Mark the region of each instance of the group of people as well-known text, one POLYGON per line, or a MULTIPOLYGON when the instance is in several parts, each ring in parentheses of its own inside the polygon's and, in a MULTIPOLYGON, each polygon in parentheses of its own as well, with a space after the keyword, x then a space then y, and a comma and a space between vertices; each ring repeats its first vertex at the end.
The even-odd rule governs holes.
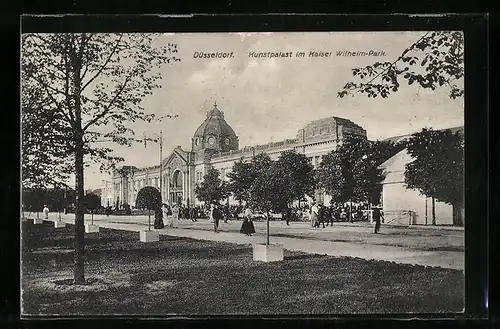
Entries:
POLYGON ((162 203, 160 208, 159 206, 155 211, 155 215, 154 228, 157 229, 161 229, 166 226, 170 227, 174 228, 178 228, 179 210, 179 206, 175 204, 171 208, 167 203, 162 203), (165 225, 163 220, 165 218, 168 224, 165 225))
MULTIPOLYGON (((202 211, 205 213, 202 208, 186 208, 179 204, 174 204, 171 208, 167 203, 162 203, 160 207, 155 210, 155 216, 154 229, 160 229, 166 227, 178 228, 178 220, 182 217, 196 221, 202 211), (165 226, 164 218, 167 222, 165 226)), ((317 228, 321 226, 324 228, 330 224, 332 227, 334 221, 337 217, 340 208, 326 207, 324 205, 313 202, 309 210, 308 209, 310 223, 312 227, 317 228)), ((221 220, 224 220, 227 209, 216 203, 211 203, 207 212, 209 218, 214 225, 214 232, 219 234, 219 224, 221 220)), ((240 229, 240 233, 247 235, 255 234, 255 227, 252 218, 252 210, 247 206, 243 213, 243 221, 240 229)), ((379 233, 381 223, 384 219, 381 209, 377 207, 372 207, 372 217, 375 224, 374 233, 379 233)), ((284 215, 287 226, 294 215, 291 208, 288 208, 284 215)), ((362 211, 358 209, 359 215, 362 216, 362 211)))
MULTIPOLYGON (((336 217, 336 213, 339 211, 338 209, 333 212, 329 212, 327 207, 322 204, 316 204, 314 201, 311 207, 309 216, 310 220, 311 226, 315 228, 319 228, 321 224, 324 229, 329 223, 333 226, 333 222, 336 217)), ((379 207, 372 207, 372 216, 375 226, 374 233, 378 233, 380 229, 381 224, 384 220, 383 213, 379 207)), ((359 208, 357 211, 357 216, 362 216, 362 212, 359 208)))
MULTIPOLYGON (((222 207, 217 204, 213 203, 210 206, 209 216, 211 221, 213 221, 214 225, 214 232, 219 234, 219 225, 220 221, 224 218, 223 210, 219 209, 222 207)), ((250 235, 255 233, 255 228, 252 219, 252 214, 251 209, 247 207, 244 213, 244 217, 242 225, 240 229, 240 232, 246 235, 250 235)))

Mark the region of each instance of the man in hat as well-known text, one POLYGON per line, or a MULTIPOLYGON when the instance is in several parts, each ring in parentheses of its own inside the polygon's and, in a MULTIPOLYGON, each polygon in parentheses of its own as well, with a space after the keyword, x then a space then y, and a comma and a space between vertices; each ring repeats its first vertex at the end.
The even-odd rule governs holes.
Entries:
POLYGON ((215 233, 219 233, 218 229, 219 223, 219 221, 223 218, 222 213, 218 207, 217 204, 212 203, 211 208, 211 212, 214 224, 214 231, 215 233))
POLYGON ((381 210, 378 206, 377 206, 373 208, 373 210, 372 217, 375 222, 375 227, 374 232, 375 234, 379 233, 380 228, 381 224, 381 219, 383 219, 383 216, 381 210))

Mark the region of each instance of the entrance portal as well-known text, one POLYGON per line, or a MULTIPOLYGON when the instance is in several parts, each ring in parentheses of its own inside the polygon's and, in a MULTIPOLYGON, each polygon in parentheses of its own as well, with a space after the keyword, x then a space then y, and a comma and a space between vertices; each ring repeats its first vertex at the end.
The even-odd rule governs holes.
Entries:
POLYGON ((180 170, 176 170, 173 175, 172 178, 172 183, 170 187, 170 191, 169 200, 171 205, 178 203, 182 203, 183 197, 183 176, 180 170))

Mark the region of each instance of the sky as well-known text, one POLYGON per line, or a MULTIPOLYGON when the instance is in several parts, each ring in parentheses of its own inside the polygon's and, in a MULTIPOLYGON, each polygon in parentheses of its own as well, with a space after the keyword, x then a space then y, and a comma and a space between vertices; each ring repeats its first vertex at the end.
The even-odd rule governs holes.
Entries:
MULTIPOLYGON (((168 157, 172 149, 179 145, 186 150, 190 149, 192 136, 216 100, 218 108, 224 112, 226 120, 239 136, 240 148, 248 145, 263 144, 288 138, 295 138, 297 131, 311 121, 331 116, 337 116, 351 120, 365 129, 369 139, 374 140, 412 133, 427 127, 439 129, 464 125, 464 110, 463 99, 450 100, 448 87, 433 91, 405 85, 386 99, 379 98, 371 99, 362 94, 340 98, 336 95, 352 77, 352 68, 369 65, 377 61, 394 61, 409 46, 426 33, 425 32, 362 32, 232 33, 163 34, 156 40, 156 44, 175 43, 178 47, 180 61, 158 68, 162 75, 161 87, 142 101, 148 113, 179 115, 174 119, 166 119, 162 123, 134 124, 133 128, 137 135, 147 134, 153 136, 162 130, 164 138, 163 157, 168 157), (251 58, 249 52, 291 52, 295 54, 298 50, 307 53, 305 58, 251 58), (218 59, 204 58, 193 58, 195 52, 233 52, 233 58, 218 59), (384 56, 336 56, 337 50, 385 52, 384 56), (330 57, 319 58, 307 57, 310 51, 332 52, 330 57)), ((157 145, 150 143, 146 148, 141 143, 128 148, 112 145, 115 154, 125 158, 124 164, 140 167, 156 165, 159 161, 159 150, 157 145)), ((85 170, 85 189, 93 189, 103 187, 103 181, 111 177, 106 173, 100 173, 98 166, 94 165, 85 170)))

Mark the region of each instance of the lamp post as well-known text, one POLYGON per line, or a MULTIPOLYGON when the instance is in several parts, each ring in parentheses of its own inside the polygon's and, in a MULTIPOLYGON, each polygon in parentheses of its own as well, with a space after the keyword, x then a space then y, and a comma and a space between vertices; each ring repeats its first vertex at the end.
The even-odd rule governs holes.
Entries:
POLYGON ((159 176, 159 185, 160 193, 163 200, 163 193, 162 189, 163 185, 163 173, 162 158, 163 138, 163 134, 161 129, 160 132, 159 136, 155 134, 155 138, 150 138, 146 137, 146 134, 144 134, 144 143, 145 147, 148 140, 159 144, 159 163, 160 169, 159 176))

